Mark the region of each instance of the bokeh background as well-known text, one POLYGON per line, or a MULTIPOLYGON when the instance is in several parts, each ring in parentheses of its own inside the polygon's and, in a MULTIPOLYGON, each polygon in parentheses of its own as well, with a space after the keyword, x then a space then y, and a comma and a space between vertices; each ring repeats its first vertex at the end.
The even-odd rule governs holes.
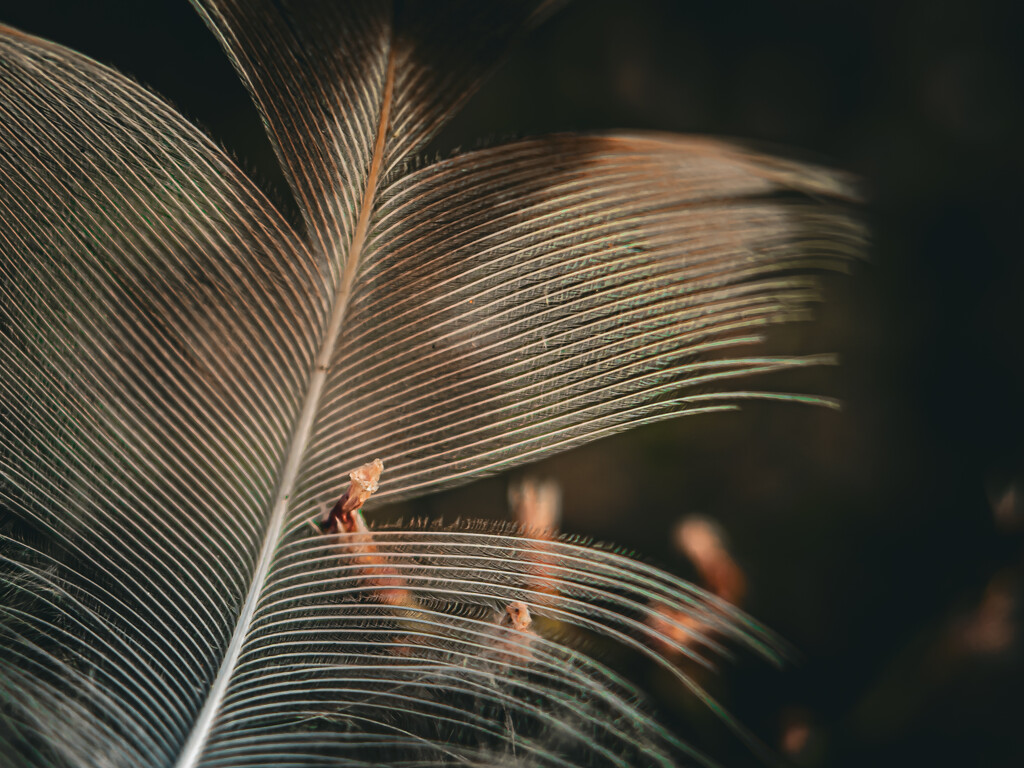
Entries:
MULTIPOLYGON (((1024 3, 989 0, 731 0, 577 0, 529 38, 437 140, 436 152, 548 131, 621 128, 714 134, 767 142, 857 173, 864 179, 873 242, 870 258, 847 275, 828 279, 817 322, 777 332, 771 342, 780 352, 838 351, 842 365, 762 386, 827 393, 844 401, 841 412, 778 403, 749 405, 739 413, 692 417, 623 434, 516 472, 377 513, 381 516, 507 517, 506 487, 524 474, 557 480, 562 488, 565 530, 620 544, 689 578, 701 576, 675 546, 673 532, 680 519, 699 513, 719 523, 749 586, 744 608, 792 644, 792 660, 780 671, 741 658, 708 684, 784 764, 1024 766, 1024 247, 1024 3)), ((0 0, 0 21, 76 48, 131 75, 169 98, 235 155, 273 199, 296 214, 253 107, 214 41, 184 0, 0 0)), ((762 764, 709 716, 641 667, 631 671, 656 692, 657 707, 726 765, 762 764)))

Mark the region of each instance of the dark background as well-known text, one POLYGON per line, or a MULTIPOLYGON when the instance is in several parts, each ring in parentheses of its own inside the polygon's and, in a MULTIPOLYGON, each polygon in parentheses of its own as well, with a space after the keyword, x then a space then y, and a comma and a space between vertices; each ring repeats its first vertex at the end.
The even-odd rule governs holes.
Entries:
MULTIPOLYGON (((775 341, 791 352, 837 351, 842 365, 796 381, 772 381, 840 397, 842 412, 775 403, 748 406, 740 413, 681 419, 603 441, 522 470, 561 482, 566 530, 625 545, 686 576, 695 574, 672 546, 671 529, 685 515, 701 512, 722 524, 751 586, 745 608, 793 644, 794 660, 780 673, 742 659, 709 686, 784 760, 799 765, 1024 765, 1024 404, 1024 144, 1024 4, 1014 2, 722 0, 578 1, 554 17, 519 49, 437 140, 439 150, 552 130, 648 129, 744 137, 790 147, 865 178, 873 252, 846 277, 829 278, 818 322, 782 332, 775 341)), ((0 2, 0 21, 78 49, 131 75, 169 98, 231 151, 278 203, 295 212, 253 109, 218 46, 185 1, 0 2)), ((506 476, 386 511, 382 515, 504 516, 506 476)), ((660 691, 661 708, 727 765, 753 760, 738 743, 671 691, 660 691)))

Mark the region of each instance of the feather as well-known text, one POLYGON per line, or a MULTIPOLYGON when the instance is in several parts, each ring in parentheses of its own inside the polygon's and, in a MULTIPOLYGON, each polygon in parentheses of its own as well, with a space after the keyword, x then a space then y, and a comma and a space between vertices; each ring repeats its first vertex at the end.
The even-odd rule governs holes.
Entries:
POLYGON ((196 3, 252 93, 304 216, 297 232, 221 150, 165 102, 116 72, 52 43, 0 27, 0 505, 0 743, 12 765, 181 766, 388 764, 672 765, 702 758, 660 725, 632 685, 551 627, 613 642, 656 663, 717 709, 676 660, 708 666, 738 645, 775 659, 778 641, 722 602, 636 559, 568 539, 478 526, 322 533, 305 524, 341 494, 349 471, 378 455, 387 469, 376 500, 426 493, 646 422, 732 406, 747 397, 786 397, 730 388, 737 377, 823 362, 827 357, 777 358, 756 351, 767 325, 805 317, 816 295, 812 272, 843 267, 862 248, 863 234, 847 208, 855 195, 847 179, 825 169, 778 160, 717 140, 655 135, 548 136, 473 152, 417 168, 411 160, 515 40, 550 10, 550 3, 354 3, 205 0, 196 3))

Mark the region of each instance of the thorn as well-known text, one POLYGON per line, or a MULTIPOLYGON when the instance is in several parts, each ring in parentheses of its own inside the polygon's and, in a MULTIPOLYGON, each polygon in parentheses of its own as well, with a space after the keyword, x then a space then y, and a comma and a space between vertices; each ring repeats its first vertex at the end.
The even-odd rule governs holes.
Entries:
POLYGON ((527 477, 517 484, 510 486, 508 494, 509 503, 516 521, 525 532, 540 537, 549 538, 557 532, 561 516, 561 490, 557 482, 550 480, 543 482, 527 477))
POLYGON ((713 520, 697 515, 693 515, 686 518, 677 526, 675 534, 677 548, 693 562, 705 587, 715 595, 734 605, 741 605, 746 594, 746 576, 729 552, 724 531, 713 520))
MULTIPOLYGON (((725 533, 717 523, 705 517, 694 515, 683 519, 675 529, 675 547, 690 559, 696 569, 703 587, 716 596, 734 605, 741 605, 746 593, 746 575, 728 551, 725 533)), ((661 652, 669 656, 677 656, 681 647, 694 648, 705 644, 700 639, 717 633, 713 623, 707 619, 657 603, 651 603, 652 613, 645 622, 654 630, 669 639, 654 642, 661 652)))
POLYGON ((527 586, 537 592, 553 595, 558 592, 552 581, 552 567, 558 565, 558 559, 545 542, 557 540, 561 514, 561 488, 555 480, 541 481, 528 477, 509 487, 508 498, 511 510, 525 537, 531 539, 535 551, 523 556, 531 563, 530 572, 534 576, 527 586))
POLYGON ((379 458, 350 472, 350 485, 320 525, 321 532, 345 537, 346 544, 356 543, 361 546, 347 548, 349 561, 365 567, 365 577, 361 579, 363 585, 377 588, 373 593, 374 600, 396 606, 415 606, 415 600, 405 585, 405 581, 393 567, 389 566, 387 557, 380 553, 373 539, 373 535, 361 512, 362 505, 378 490, 384 464, 379 458))

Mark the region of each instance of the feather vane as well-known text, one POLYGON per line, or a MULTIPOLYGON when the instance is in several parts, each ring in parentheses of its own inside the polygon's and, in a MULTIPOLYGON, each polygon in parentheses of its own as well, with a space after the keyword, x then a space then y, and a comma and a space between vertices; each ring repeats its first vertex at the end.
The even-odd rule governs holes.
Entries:
POLYGON ((677 660, 708 667, 738 646, 777 659, 778 641, 724 603, 637 559, 551 535, 468 525, 320 533, 307 523, 342 493, 348 471, 378 455, 388 469, 372 504, 437 490, 643 423, 731 406, 748 397, 786 397, 731 388, 738 377, 824 362, 824 356, 774 357, 757 352, 768 325, 806 317, 816 295, 813 271, 841 269, 863 246, 863 232, 848 211, 852 185, 827 169, 775 159, 717 140, 654 135, 547 136, 471 152, 416 169, 410 162, 513 42, 550 10, 548 3, 353 3, 204 0, 196 4, 252 93, 303 215, 303 232, 296 231, 221 149, 157 96, 108 68, 52 43, 0 27, 0 746, 13 765, 180 766, 331 765, 668 765, 704 759, 659 725, 635 687, 584 648, 608 641, 652 661, 717 708, 677 660))

